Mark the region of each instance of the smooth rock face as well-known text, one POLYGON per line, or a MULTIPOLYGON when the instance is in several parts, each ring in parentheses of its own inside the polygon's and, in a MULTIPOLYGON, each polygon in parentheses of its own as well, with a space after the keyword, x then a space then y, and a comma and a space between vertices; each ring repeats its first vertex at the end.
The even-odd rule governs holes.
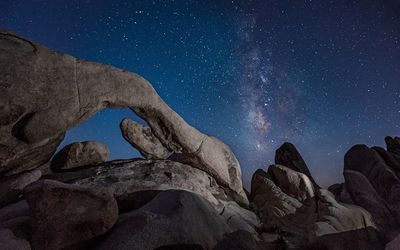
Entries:
POLYGON ((310 179, 314 186, 318 189, 319 187, 314 180, 305 162, 302 157, 293 144, 286 142, 281 147, 276 150, 275 159, 275 164, 284 166, 293 170, 304 174, 310 179))
POLYGON ((283 166, 273 165, 268 169, 268 174, 260 170, 255 173, 252 180, 252 205, 256 212, 259 216, 265 230, 270 230, 277 227, 281 230, 302 239, 303 243, 316 241, 320 236, 367 228, 368 227, 374 227, 371 216, 363 209, 357 206, 341 204, 335 201, 333 194, 326 190, 322 189, 317 190, 317 195, 311 187, 311 182, 306 175, 292 170, 283 166))
POLYGON ((121 122, 120 127, 122 134, 126 141, 127 141, 141 153, 145 158, 150 159, 166 159, 171 152, 167 148, 163 146, 159 139, 153 134, 150 128, 137 123, 132 120, 126 118, 121 122))
POLYGON ((110 154, 109 150, 107 146, 99 142, 95 141, 86 141, 84 142, 77 142, 67 145, 56 154, 51 161, 51 166, 52 171, 57 172, 68 170, 79 167, 91 165, 95 165, 99 164, 108 160, 110 154))
POLYGON ((113 230, 107 234, 105 238, 96 249, 112 249, 151 250, 162 246, 187 244, 194 245, 199 245, 206 249, 210 249, 217 244, 217 242, 223 238, 224 234, 230 232, 229 227, 218 214, 211 204, 200 196, 190 192, 175 190, 168 190, 160 193, 149 203, 137 210, 121 215, 113 230))
POLYGON ((16 201, 23 192, 23 189, 30 184, 38 180, 41 176, 41 170, 35 170, 33 171, 27 172, 20 174, 0 179, 0 207, 10 203, 16 201))
POLYGON ((31 248, 29 242, 25 240, 17 238, 12 232, 11 230, 7 229, 0 229, 0 249, 5 250, 30 250, 31 248))
POLYGON ((135 74, 109 66, 98 64, 77 59, 71 56, 50 50, 38 44, 3 30, 0 34, 0 105, 0 174, 7 175, 21 172, 43 165, 51 156, 61 141, 64 133, 69 129, 85 121, 102 109, 108 107, 129 107, 149 124, 152 132, 167 149, 175 152, 192 154, 196 156, 203 169, 214 177, 218 183, 230 189, 234 198, 242 202, 247 203, 246 197, 243 191, 240 166, 234 155, 226 145, 214 138, 207 136, 189 125, 162 100, 148 81, 135 74))
POLYGON ((112 228, 118 218, 118 209, 116 201, 111 193, 104 189, 90 189, 49 180, 39 181, 27 187, 25 191, 25 195, 31 209, 33 218, 32 235, 32 242, 34 249, 61 249, 79 242, 91 239, 106 232, 112 228))

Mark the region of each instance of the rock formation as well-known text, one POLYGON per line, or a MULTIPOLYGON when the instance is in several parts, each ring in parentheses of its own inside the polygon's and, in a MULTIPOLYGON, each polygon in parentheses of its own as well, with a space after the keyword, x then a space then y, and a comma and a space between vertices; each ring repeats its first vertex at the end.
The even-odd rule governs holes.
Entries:
POLYGON ((162 100, 148 81, 133 73, 112 67, 78 59, 68 55, 53 51, 41 45, 7 31, 0 31, 0 89, 0 119, 1 123, 0 138, 0 174, 10 175, 36 168, 48 161, 61 141, 65 132, 78 124, 83 122, 102 109, 108 107, 129 107, 148 123, 154 136, 169 150, 174 152, 192 154, 199 163, 196 167, 203 169, 211 175, 237 200, 247 204, 246 196, 243 191, 240 166, 234 155, 227 146, 215 138, 207 136, 189 125, 162 100))
POLYGON ((141 249, 145 250, 162 249, 261 249, 385 249, 395 249, 399 242, 400 222, 400 137, 386 137, 387 149, 356 144, 345 156, 344 173, 345 183, 332 185, 328 191, 317 184, 302 157, 293 144, 285 143, 276 151, 275 163, 266 171, 259 169, 252 177, 251 192, 246 195, 242 186, 240 165, 230 148, 215 137, 205 135, 189 125, 165 103, 146 80, 135 74, 109 66, 85 61, 54 51, 7 31, 0 32, 0 249, 141 249), (105 107, 128 107, 148 124, 142 125, 126 118, 119 124, 123 137, 146 158, 108 161, 109 152, 106 145, 96 142, 78 142, 68 145, 53 156, 68 129, 88 119, 97 112, 105 107))

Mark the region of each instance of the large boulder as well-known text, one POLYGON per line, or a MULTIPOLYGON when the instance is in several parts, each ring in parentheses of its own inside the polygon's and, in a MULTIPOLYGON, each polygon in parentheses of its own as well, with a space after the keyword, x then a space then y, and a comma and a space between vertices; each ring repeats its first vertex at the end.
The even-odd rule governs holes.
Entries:
POLYGON ((263 225, 264 230, 269 231, 278 228, 280 232, 286 232, 286 236, 282 235, 288 241, 300 241, 293 244, 295 245, 304 244, 312 244, 318 241, 322 236, 338 234, 345 232, 355 231, 373 228, 374 230, 375 226, 370 215, 362 208, 352 205, 338 203, 335 199, 333 194, 326 190, 322 189, 314 191, 312 187, 312 183, 305 174, 293 170, 279 165, 271 165, 267 173, 259 169, 253 176, 252 181, 252 205, 259 216, 263 225))
POLYGON ((166 159, 171 153, 160 141, 152 132, 150 128, 137 123, 130 119, 126 118, 121 122, 120 127, 122 134, 126 141, 127 141, 141 153, 145 158, 150 159, 166 159))
POLYGON ((15 201, 21 196, 25 187, 34 182, 38 180, 41 176, 41 170, 34 170, 27 172, 7 177, 0 178, 0 207, 15 201))
POLYGON ((118 219, 118 209, 116 201, 110 191, 103 189, 93 189, 85 188, 74 185, 64 184, 56 181, 48 180, 43 180, 32 184, 26 188, 25 195, 31 210, 33 218, 32 233, 32 244, 35 249, 61 249, 83 241, 89 240, 106 232, 111 229, 118 219))
MULTIPOLYGON (((144 206, 129 213, 121 215, 115 227, 96 248, 100 250, 105 249, 119 249, 144 250, 163 249, 162 246, 191 245, 199 245, 206 249, 210 249, 216 245, 218 241, 222 239, 224 234, 232 232, 223 219, 209 202, 198 195, 190 192, 179 190, 168 190, 160 193, 152 200, 144 206)), ((167 249, 175 249, 173 248, 164 248, 167 249)))
POLYGON ((64 171, 79 167, 86 166, 94 165, 102 163, 108 160, 110 152, 107 146, 99 142, 95 141, 86 141, 82 142, 76 142, 68 145, 63 148, 52 158, 50 166, 53 171, 56 172, 64 171))
POLYGON ((149 124, 152 132, 167 149, 174 152, 192 154, 196 159, 200 167, 214 177, 217 182, 231 190, 232 195, 237 201, 248 203, 242 186, 240 165, 228 146, 216 139, 200 132, 188 124, 161 99, 149 82, 136 74, 109 66, 77 59, 71 56, 53 51, 39 44, 6 31, 0 31, 0 40, 0 111, 0 174, 8 175, 32 169, 44 164, 51 156, 59 144, 64 133, 69 129, 85 121, 102 109, 108 107, 129 107, 149 124))

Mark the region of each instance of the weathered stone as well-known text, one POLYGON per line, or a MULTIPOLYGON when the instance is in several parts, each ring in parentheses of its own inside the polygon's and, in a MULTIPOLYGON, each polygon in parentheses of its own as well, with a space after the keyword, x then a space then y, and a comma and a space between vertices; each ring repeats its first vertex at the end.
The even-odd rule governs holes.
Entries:
POLYGON ((79 242, 91 239, 108 231, 118 219, 118 207, 112 193, 104 189, 90 189, 49 180, 43 180, 35 183, 27 187, 25 191, 25 195, 31 209, 33 218, 32 233, 32 244, 35 249, 61 249, 79 242))
POLYGON ((12 232, 11 230, 7 229, 0 229, 0 249, 5 250, 30 250, 31 248, 29 242, 25 240, 17 238, 12 232))
POLYGON ((0 181, 0 207, 15 201, 21 196, 25 187, 34 182, 38 180, 41 176, 41 170, 34 170, 32 171, 23 173, 8 177, 3 177, 0 181))
POLYGON ((99 142, 95 141, 86 141, 84 142, 77 142, 67 145, 56 154, 51 161, 51 165, 50 166, 53 172, 59 172, 85 166, 96 165, 104 162, 108 160, 110 152, 107 146, 99 142))
MULTIPOLYGON (((104 163, 90 169, 91 175, 84 175, 88 171, 84 169, 75 172, 75 176, 79 176, 81 171, 83 178, 74 178, 69 182, 93 189, 104 187, 108 188, 114 192, 114 196, 118 199, 122 199, 127 195, 137 192, 149 190, 159 190, 176 189, 194 192, 202 196, 214 205, 220 204, 220 200, 231 200, 225 193, 224 189, 220 187, 214 179, 205 172, 187 165, 176 162, 165 160, 148 160, 118 161, 119 160, 104 163)), ((56 175, 60 176, 68 173, 61 173, 56 175)))
MULTIPOLYGON (((325 235, 336 234, 342 232, 361 229, 368 227, 374 227, 371 216, 362 208, 352 205, 341 204, 335 201, 333 194, 326 190, 322 189, 317 190, 318 196, 314 193, 311 187, 311 181, 303 174, 282 166, 276 165, 271 165, 268 171, 268 174, 262 171, 257 171, 252 180, 252 191, 252 205, 256 212, 259 216, 263 224, 264 230, 270 230, 277 227, 282 231, 291 234, 303 239, 303 243, 315 242, 319 237, 325 235)), ((285 240, 291 240, 289 237, 285 240)))
POLYGON ((218 241, 222 239, 225 234, 230 232, 229 228, 221 217, 209 202, 198 195, 187 191, 171 190, 162 192, 147 204, 137 210, 121 215, 113 230, 109 233, 96 249, 112 249, 151 250, 162 246, 191 244, 203 246, 206 249, 210 249, 217 244, 218 241))
POLYGON ((126 118, 121 122, 120 127, 122 134, 126 141, 127 141, 141 153, 145 158, 150 159, 165 159, 169 156, 171 152, 167 148, 163 146, 159 139, 155 137, 150 128, 137 123, 132 120, 126 118))
POLYGON ((0 87, 4 90, 0 92, 0 121, 2 121, 0 129, 0 173, 7 175, 38 167, 47 161, 59 144, 61 136, 69 129, 85 121, 102 109, 108 107, 129 107, 148 123, 152 132, 167 149, 174 152, 193 154, 196 158, 202 169, 214 177, 218 183, 230 189, 234 198, 246 204, 248 202, 242 188, 240 165, 234 155, 226 145, 214 138, 204 134, 189 125, 162 100, 148 81, 135 74, 109 66, 81 60, 68 55, 52 51, 38 44, 3 30, 0 34, 0 87))
POLYGON ((276 150, 275 159, 275 164, 280 165, 282 165, 291 169, 298 172, 305 174, 311 181, 316 188, 320 188, 319 187, 314 180, 305 162, 302 157, 293 144, 286 142, 281 146, 281 147, 276 150))

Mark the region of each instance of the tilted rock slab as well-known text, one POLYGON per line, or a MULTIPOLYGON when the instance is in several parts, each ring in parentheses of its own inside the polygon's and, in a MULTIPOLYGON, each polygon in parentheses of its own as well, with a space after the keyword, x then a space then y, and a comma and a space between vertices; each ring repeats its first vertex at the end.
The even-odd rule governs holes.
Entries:
POLYGON ((9 175, 35 168, 48 161, 63 137, 65 131, 85 121, 102 109, 108 107, 130 107, 133 111, 147 122, 152 132, 168 150, 196 155, 200 167, 214 177, 220 184, 231 190, 236 199, 246 204, 247 200, 242 187, 240 166, 232 151, 225 144, 214 138, 206 135, 189 125, 162 100, 148 81, 136 74, 109 66, 81 60, 68 55, 53 51, 41 45, 3 30, 0 35, 0 174, 9 175))

